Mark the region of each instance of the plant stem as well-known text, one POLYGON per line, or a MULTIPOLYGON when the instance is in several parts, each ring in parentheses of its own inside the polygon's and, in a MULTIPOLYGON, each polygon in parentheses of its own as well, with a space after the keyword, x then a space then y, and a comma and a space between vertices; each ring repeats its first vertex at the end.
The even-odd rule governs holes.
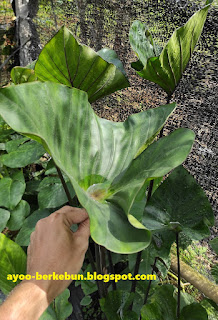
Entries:
MULTIPOLYGON (((112 259, 111 253, 108 249, 107 251, 108 258, 109 264, 109 271, 111 274, 115 274, 115 272, 112 259)), ((114 280, 112 282, 112 289, 115 290, 116 290, 116 284, 114 280)))
MULTIPOLYGON (((96 266, 97 274, 101 274, 103 273, 102 270, 101 260, 100 253, 100 247, 99 245, 95 243, 95 252, 96 266)), ((99 280, 97 280, 97 284, 100 298, 102 298, 106 296, 106 294, 103 281, 99 280)))
MULTIPOLYGON (((167 104, 169 104, 171 99, 172 94, 169 94, 167 97, 167 104)), ((164 137, 163 136, 163 134, 164 126, 163 126, 160 132, 159 137, 160 138, 164 137)))
MULTIPOLYGON (((134 270, 134 279, 135 277, 138 273, 139 272, 139 268, 141 260, 142 251, 140 252, 138 252, 136 260, 136 262, 134 270)), ((151 198, 152 192, 154 181, 155 180, 151 180, 149 186, 148 194, 147 199, 147 201, 151 198)), ((131 292, 135 293, 137 281, 136 279, 134 280, 133 280, 131 288, 131 292)), ((133 304, 133 302, 130 306, 130 310, 132 310, 133 304)))
POLYGON ((71 196, 68 188, 63 176, 61 171, 57 165, 55 163, 55 166, 57 170, 59 177, 63 186, 65 192, 68 199, 69 204, 72 206, 73 206, 73 204, 71 196))
POLYGON ((180 233, 176 232, 176 241, 177 253, 177 257, 178 273, 178 293, 177 308, 177 317, 179 320, 180 314, 180 262, 179 247, 179 234, 180 233))
MULTIPOLYGON (((151 286, 152 280, 149 280, 149 282, 146 293, 144 301, 144 306, 147 302, 149 293, 151 286)), ((155 257, 154 264, 152 266, 152 270, 151 274, 153 275, 154 273, 154 269, 155 269, 158 258, 159 257, 155 257)))

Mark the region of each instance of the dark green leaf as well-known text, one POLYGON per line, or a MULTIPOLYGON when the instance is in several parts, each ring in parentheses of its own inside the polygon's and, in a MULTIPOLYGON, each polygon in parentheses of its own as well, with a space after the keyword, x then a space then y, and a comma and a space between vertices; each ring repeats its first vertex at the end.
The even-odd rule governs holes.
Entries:
POLYGON ((181 166, 173 171, 170 175, 161 185, 156 191, 145 207, 145 213, 143 217, 143 223, 149 230, 158 230, 167 229, 172 230, 177 227, 193 240, 199 240, 210 234, 208 227, 212 226, 214 222, 214 215, 210 204, 204 192, 191 175, 181 166))
POLYGON ((17 236, 15 242, 22 246, 28 246, 30 241, 30 236, 33 231, 34 231, 36 223, 41 219, 46 217, 50 215, 50 211, 45 209, 43 210, 38 210, 34 212, 28 217, 27 217, 23 223, 23 225, 17 236))
POLYGON ((12 210, 15 208, 20 201, 25 190, 25 183, 22 182, 18 180, 14 180, 8 177, 7 177, 0 180, 0 206, 12 210))
POLYGON ((173 296, 174 291, 174 287, 170 285, 165 285, 158 287, 155 291, 155 292, 151 297, 149 302, 144 306, 143 307, 141 312, 142 320, 176 320, 176 307, 177 303, 173 296))
POLYGON ((172 94, 179 82, 181 78, 183 73, 187 66, 202 31, 207 15, 208 10, 210 5, 206 6, 194 14, 185 25, 175 31, 170 39, 158 57, 152 56, 154 57, 150 57, 144 65, 144 69, 137 72, 140 76, 146 79, 156 83, 166 91, 170 95, 172 94))
MULTIPOLYGON (((55 208, 60 206, 68 202, 68 200, 60 179, 57 177, 45 177, 40 184, 39 189, 38 199, 39 207, 40 209, 47 208, 55 208)), ((70 182, 68 182, 70 181, 66 182, 69 192, 70 190, 71 198, 73 198, 75 194, 75 193, 70 182)))
POLYGON ((147 179, 163 176, 184 161, 190 151, 194 138, 193 132, 187 129, 180 129, 150 145, 175 107, 174 104, 160 107, 132 115, 124 123, 116 123, 97 117, 88 102, 87 94, 82 91, 53 83, 44 83, 37 82, 5 88, 0 90, 1 101, 0 106, 0 113, 14 129, 42 143, 59 167, 69 178, 80 202, 89 213, 91 224, 91 235, 96 242, 115 252, 126 253, 136 252, 148 246, 150 241, 150 234, 131 213, 131 207, 137 194, 147 179), (39 91, 41 99, 37 99, 39 91), (10 102, 10 109, 7 107, 10 102))
POLYGON ((13 231, 14 230, 19 230, 23 225, 23 223, 26 217, 29 215, 30 211, 30 207, 28 203, 26 201, 22 200, 19 203, 11 212, 10 218, 7 224, 8 229, 13 231))
POLYGON ((210 244, 213 250, 214 250, 217 255, 218 255, 218 237, 214 238, 214 239, 210 241, 210 244))
MULTIPOLYGON (((118 69, 115 65, 104 60, 94 51, 90 48, 84 45, 79 44, 75 38, 66 27, 62 27, 59 31, 44 48, 39 56, 35 66, 35 73, 39 80, 46 81, 50 81, 63 84, 68 86, 77 88, 88 93, 89 101, 92 102, 102 97, 118 90, 129 86, 128 80, 120 70, 120 63, 118 69)), ((115 59, 116 65, 118 61, 117 56, 115 59)))
MULTIPOLYGON (((108 320, 132 319, 128 317, 128 309, 128 308, 134 298, 134 293, 125 292, 118 290, 114 291, 112 291, 108 293, 108 295, 104 298, 100 299, 100 305, 102 310, 105 314, 108 320), (126 316, 123 318, 124 314, 126 316)), ((131 315, 132 316, 133 314, 133 320, 138 318, 135 318, 135 313, 131 313, 129 316, 131 315)))
POLYGON ((15 286, 16 284, 20 282, 19 280, 15 282, 6 279, 9 274, 13 276, 15 274, 25 274, 26 272, 26 255, 20 246, 5 236, 4 234, 0 233, 0 275, 1 273, 0 280, 0 289, 1 289, 3 293, 7 295, 15 286))
POLYGON ((192 304, 187 306, 182 309, 180 318, 178 319, 183 320, 208 320, 208 316, 206 310, 198 303, 192 303, 192 304))
POLYGON ((6 144, 6 150, 10 153, 6 154, 5 154, 0 157, 1 162, 8 167, 13 168, 19 168, 27 166, 29 164, 33 163, 39 159, 45 152, 43 146, 36 141, 31 141, 17 145, 17 148, 12 150, 12 146, 10 146, 11 144, 16 145, 14 144, 18 144, 18 141, 26 141, 25 137, 24 139, 15 140, 11 141, 6 144))
POLYGON ((0 232, 3 231, 6 226, 8 221, 10 217, 10 212, 4 209, 0 208, 0 232))

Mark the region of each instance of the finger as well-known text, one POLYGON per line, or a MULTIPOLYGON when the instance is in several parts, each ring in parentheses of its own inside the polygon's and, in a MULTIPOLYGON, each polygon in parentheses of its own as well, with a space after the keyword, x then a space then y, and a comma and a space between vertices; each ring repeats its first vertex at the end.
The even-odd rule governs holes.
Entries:
POLYGON ((77 230, 74 234, 74 238, 76 236, 77 238, 77 236, 81 237, 86 238, 88 239, 90 235, 90 221, 91 220, 87 219, 85 220, 79 224, 79 226, 77 230))
POLYGON ((70 228, 72 225, 73 224, 81 223, 82 222, 88 218, 88 214, 85 209, 78 208, 67 206, 66 206, 57 211, 61 214, 63 221, 64 222, 66 226, 70 228))

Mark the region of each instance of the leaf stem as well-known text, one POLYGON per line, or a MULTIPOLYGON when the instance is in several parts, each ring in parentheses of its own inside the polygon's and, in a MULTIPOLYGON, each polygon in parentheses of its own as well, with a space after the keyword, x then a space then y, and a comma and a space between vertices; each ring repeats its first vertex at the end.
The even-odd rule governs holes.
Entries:
POLYGON ((179 244, 179 232, 176 232, 176 241, 177 253, 177 257, 178 273, 178 292, 177 309, 177 317, 179 320, 180 314, 180 289, 181 291, 180 282, 181 282, 180 279, 181 278, 180 271, 180 261, 179 244))
MULTIPOLYGON (((144 301, 144 306, 147 302, 149 293, 151 286, 152 281, 150 278, 149 282, 146 292, 146 293, 144 301)), ((155 257, 154 264, 152 266, 152 270, 151 274, 153 275, 154 273, 155 267, 156 269, 156 265, 158 258, 159 257, 155 257)))
POLYGON ((72 206, 73 206, 73 202, 68 188, 63 176, 61 171, 57 165, 55 163, 56 170, 57 168, 58 175, 60 179, 63 186, 65 192, 68 199, 69 204, 72 206))
MULTIPOLYGON (((135 280, 133 280, 131 288, 131 292, 135 293, 137 281, 135 277, 138 273, 139 272, 139 268, 141 260, 142 251, 140 252, 138 252, 136 260, 136 262, 134 270, 134 276, 135 280)), ((147 201, 151 198, 152 192, 154 181, 155 180, 151 180, 149 186, 148 194, 147 199, 147 201)), ((130 310, 132 310, 133 304, 133 302, 130 306, 130 310)))
MULTIPOLYGON (((103 273, 102 270, 101 259, 101 255, 100 250, 101 250, 99 245, 95 243, 95 252, 96 266, 97 274, 101 274, 103 273)), ((99 280, 97 280, 97 284, 100 298, 104 298, 106 295, 105 289, 103 281, 99 280)))
MULTIPOLYGON (((111 274, 115 274, 115 272, 112 259, 111 253, 108 249, 107 251, 107 253, 109 264, 109 271, 111 274)), ((115 290, 116 290, 116 284, 114 280, 112 282, 112 289, 115 290)))
MULTIPOLYGON (((172 96, 172 94, 168 94, 167 99, 167 104, 169 104, 172 96)), ((164 126, 163 126, 160 132, 159 137, 160 138, 164 137, 163 136, 163 134, 164 126)))

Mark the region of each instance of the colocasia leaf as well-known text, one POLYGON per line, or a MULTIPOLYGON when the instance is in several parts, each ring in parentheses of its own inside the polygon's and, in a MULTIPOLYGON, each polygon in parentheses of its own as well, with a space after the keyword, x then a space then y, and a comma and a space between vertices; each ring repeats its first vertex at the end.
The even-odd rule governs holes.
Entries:
POLYGON ((150 232, 135 218, 131 208, 135 198, 147 179, 161 177, 184 161, 191 149, 194 138, 193 131, 186 129, 178 129, 169 136, 151 144, 169 116, 175 108, 175 104, 160 107, 132 115, 124 123, 116 123, 97 117, 89 104, 87 94, 77 89, 49 82, 36 82, 0 89, 0 113, 12 128, 42 143, 59 167, 68 177, 73 186, 79 200, 82 205, 89 213, 91 225, 91 235, 96 242, 115 252, 122 253, 129 253, 136 252, 148 246, 151 238, 150 232))
POLYGON ((141 66, 141 71, 138 65, 133 66, 137 71, 138 74, 145 79, 149 80, 156 83, 166 91, 170 95, 172 94, 178 84, 189 61, 200 36, 205 22, 210 5, 212 1, 208 1, 206 6, 194 14, 185 25, 175 31, 158 57, 155 52, 154 45, 152 45, 150 38, 144 34, 146 27, 139 22, 134 22, 130 34, 130 42, 134 51, 136 52, 143 66, 141 66))

